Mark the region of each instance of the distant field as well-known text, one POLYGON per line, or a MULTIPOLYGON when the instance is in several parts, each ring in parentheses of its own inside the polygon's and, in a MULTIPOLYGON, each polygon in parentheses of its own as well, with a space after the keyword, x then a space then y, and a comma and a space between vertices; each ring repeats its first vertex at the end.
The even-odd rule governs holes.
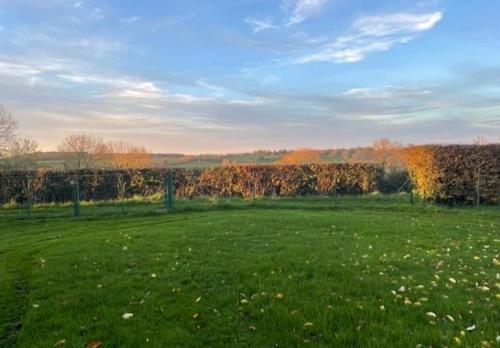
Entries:
MULTIPOLYGON (((153 166, 158 167, 183 168, 203 168, 216 166, 220 166, 227 163, 236 164, 270 164, 278 162, 282 155, 280 154, 265 154, 244 153, 240 154, 216 155, 196 155, 196 156, 172 154, 153 154, 153 166)), ((41 153, 37 154, 37 163, 40 168, 49 168, 59 170, 63 170, 65 161, 64 154, 51 152, 49 153, 41 153)), ((326 161, 331 161, 330 157, 324 155, 326 161)))
MULTIPOLYGON (((267 151, 247 153, 225 154, 190 155, 176 154, 153 154, 153 162, 155 167, 186 168, 202 168, 218 166, 226 164, 271 164, 279 162, 283 155, 290 151, 281 150, 277 152, 267 151)), ((321 154, 321 160, 325 162, 349 162, 356 158, 355 162, 369 162, 373 160, 368 148, 360 148, 357 149, 319 150, 321 154), (364 156, 355 156, 357 150, 360 153, 365 153, 364 156)), ((37 153, 37 162, 40 167, 63 170, 65 161, 64 154, 53 152, 37 153)))
POLYGON ((335 207, 328 199, 272 200, 253 202, 238 200, 179 202, 177 213, 163 214, 160 206, 122 216, 111 207, 103 216, 80 218, 33 218, 28 220, 0 211, 0 347, 212 347, 229 346, 252 347, 284 347, 313 346, 336 347, 497 346, 500 333, 499 207, 477 209, 467 208, 449 209, 420 204, 412 205, 367 197, 356 200, 340 200, 335 207))

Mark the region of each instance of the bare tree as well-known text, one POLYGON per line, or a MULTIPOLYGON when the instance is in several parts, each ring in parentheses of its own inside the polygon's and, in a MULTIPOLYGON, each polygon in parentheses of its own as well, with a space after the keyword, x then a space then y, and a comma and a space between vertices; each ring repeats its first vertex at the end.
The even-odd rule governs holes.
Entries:
POLYGON ((473 139, 473 144, 476 145, 488 145, 489 143, 488 139, 486 137, 482 136, 477 136, 477 137, 473 139))
POLYGON ((102 139, 93 135, 83 134, 73 134, 67 136, 57 150, 65 154, 65 167, 68 169, 74 169, 78 170, 92 168, 95 162, 95 156, 102 143, 102 139))
POLYGON ((37 160, 36 155, 38 152, 38 146, 37 142, 30 138, 26 137, 12 140, 9 146, 7 155, 3 162, 3 167, 9 170, 33 170, 37 168, 37 160))
POLYGON ((8 148, 11 143, 15 138, 15 131, 17 128, 17 123, 10 114, 4 107, 0 105, 0 158, 4 157, 8 152, 8 148))

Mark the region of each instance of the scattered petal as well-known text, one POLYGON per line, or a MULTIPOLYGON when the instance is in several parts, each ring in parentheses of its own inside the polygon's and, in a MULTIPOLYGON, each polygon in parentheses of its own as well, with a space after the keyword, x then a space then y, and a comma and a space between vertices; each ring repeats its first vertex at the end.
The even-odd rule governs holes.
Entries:
POLYGON ((477 326, 473 325, 468 327, 464 330, 468 331, 472 331, 476 329, 476 327, 477 326))
POLYGON ((58 341, 52 346, 57 347, 65 345, 66 341, 66 339, 62 339, 58 341))
POLYGON ((122 318, 126 320, 130 319, 134 316, 133 313, 124 313, 122 316, 122 318))

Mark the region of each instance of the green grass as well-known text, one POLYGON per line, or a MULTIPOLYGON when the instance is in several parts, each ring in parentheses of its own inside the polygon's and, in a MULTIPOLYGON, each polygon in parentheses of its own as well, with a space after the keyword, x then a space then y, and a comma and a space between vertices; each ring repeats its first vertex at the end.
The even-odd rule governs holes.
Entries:
MULTIPOLYGON (((246 201, 242 200, 202 200, 177 202, 177 213, 165 214, 159 206, 138 204, 134 214, 130 203, 124 216, 112 205, 82 207, 83 218, 44 218, 45 213, 28 220, 2 211, 0 217, 0 347, 52 347, 58 343, 67 347, 86 347, 93 341, 102 343, 102 347, 297 347, 301 346, 374 347, 456 346, 455 336, 464 347, 499 346, 495 341, 500 332, 499 295, 499 231, 500 215, 497 208, 462 208, 450 209, 370 197, 339 200, 334 207, 330 199, 299 199, 246 201), (134 313, 129 320, 121 318, 124 313, 134 313)), ((45 207, 53 210, 70 208, 45 207)))
MULTIPOLYGON (((268 197, 246 198, 230 198, 210 197, 190 199, 186 198, 175 198, 175 212, 238 209, 259 208, 264 209, 300 209, 309 210, 354 209, 384 209, 395 210, 421 209, 435 211, 438 207, 415 198, 414 205, 410 204, 409 194, 384 195, 380 194, 371 194, 369 195, 343 195, 335 197, 327 196, 312 196, 280 197, 274 198, 268 197)), ((165 214, 165 198, 157 195, 149 197, 136 197, 123 200, 103 201, 82 201, 80 211, 82 217, 89 217, 125 215, 165 214)), ((37 204, 28 211, 27 205, 7 205, 0 208, 0 217, 23 219, 57 217, 66 218, 74 215, 74 206, 72 202, 63 203, 37 204)))

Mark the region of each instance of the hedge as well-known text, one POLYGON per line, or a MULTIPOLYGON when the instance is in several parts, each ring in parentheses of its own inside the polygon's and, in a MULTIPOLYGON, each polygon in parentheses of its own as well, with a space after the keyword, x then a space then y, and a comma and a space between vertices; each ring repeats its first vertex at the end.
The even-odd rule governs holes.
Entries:
POLYGON ((498 204, 500 195, 500 144, 492 144, 488 145, 434 145, 412 146, 405 149, 403 153, 403 158, 419 192, 424 198, 443 203, 453 204, 458 202, 471 203, 477 201, 477 195, 479 191, 480 202, 494 204, 498 204))
MULTIPOLYGON (((176 196, 190 198, 204 196, 235 197, 252 197, 254 193, 258 196, 328 195, 333 193, 335 188, 340 194, 359 194, 372 192, 378 189, 377 184, 382 176, 382 170, 376 166, 365 164, 316 164, 314 165, 250 165, 226 166, 201 169, 173 169, 174 188, 176 196)), ((0 205, 26 202, 29 194, 34 203, 54 203, 67 202, 73 199, 76 177, 80 182, 80 200, 111 200, 137 196, 146 197, 164 193, 166 170, 154 169, 146 170, 116 171, 91 170, 71 172, 0 172, 0 205)))

